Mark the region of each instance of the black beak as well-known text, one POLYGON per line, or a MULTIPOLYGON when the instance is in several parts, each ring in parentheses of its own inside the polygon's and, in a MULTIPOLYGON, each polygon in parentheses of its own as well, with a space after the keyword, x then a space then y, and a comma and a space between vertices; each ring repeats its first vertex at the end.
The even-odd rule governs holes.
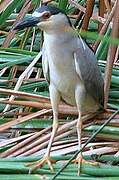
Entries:
POLYGON ((21 30, 28 27, 32 27, 38 25, 36 24, 40 22, 40 18, 38 17, 31 17, 18 23, 16 25, 13 29, 14 30, 19 30, 17 29, 21 30))

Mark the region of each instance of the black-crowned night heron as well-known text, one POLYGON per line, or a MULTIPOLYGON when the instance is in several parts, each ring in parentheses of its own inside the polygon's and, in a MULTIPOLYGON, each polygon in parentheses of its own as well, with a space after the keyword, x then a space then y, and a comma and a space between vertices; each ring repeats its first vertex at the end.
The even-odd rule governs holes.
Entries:
MULTIPOLYGON (((35 167, 41 167, 46 161, 52 170, 50 155, 50 152, 52 144, 58 128, 58 107, 60 99, 62 99, 68 104, 72 105, 76 105, 78 110, 79 114, 77 122, 77 129, 79 149, 81 148, 81 134, 82 122, 81 117, 83 112, 95 112, 103 108, 103 102, 104 98, 103 87, 104 83, 94 54, 92 51, 80 37, 75 33, 70 21, 66 14, 59 9, 55 7, 49 6, 42 6, 36 10, 32 15, 32 17, 17 24, 14 29, 22 29, 26 27, 29 27, 37 25, 44 33, 44 40, 42 52, 43 69, 44 75, 46 79, 49 83, 49 88, 51 103, 53 111, 53 127, 51 136, 46 153, 42 160, 36 162, 35 167)), ((81 152, 76 159, 79 164, 82 160, 81 152)))

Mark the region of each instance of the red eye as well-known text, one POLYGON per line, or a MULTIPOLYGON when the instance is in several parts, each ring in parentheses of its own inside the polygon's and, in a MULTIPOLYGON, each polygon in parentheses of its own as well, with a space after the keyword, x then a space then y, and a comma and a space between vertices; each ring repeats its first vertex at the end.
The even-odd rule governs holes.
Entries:
POLYGON ((48 13, 44 13, 43 16, 44 19, 48 19, 51 15, 51 14, 47 12, 48 13))

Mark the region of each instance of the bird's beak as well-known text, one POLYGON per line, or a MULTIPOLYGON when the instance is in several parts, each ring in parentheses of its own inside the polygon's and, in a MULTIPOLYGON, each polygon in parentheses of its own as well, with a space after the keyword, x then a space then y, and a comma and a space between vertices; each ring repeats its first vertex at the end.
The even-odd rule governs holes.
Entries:
POLYGON ((14 30, 19 30, 17 29, 21 30, 27 27, 32 27, 37 25, 40 21, 40 17, 29 17, 29 18, 18 23, 16 25, 13 29, 14 30))

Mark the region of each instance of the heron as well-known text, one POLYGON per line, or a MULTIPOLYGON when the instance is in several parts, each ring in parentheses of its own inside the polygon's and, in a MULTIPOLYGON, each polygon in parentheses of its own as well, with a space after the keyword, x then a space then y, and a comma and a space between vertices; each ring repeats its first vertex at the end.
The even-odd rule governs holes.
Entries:
MULTIPOLYGON (((15 30, 22 29, 29 27, 37 26, 43 31, 44 35, 44 40, 42 50, 42 64, 44 76, 49 84, 49 89, 51 104, 53 112, 53 118, 52 131, 47 150, 43 158, 34 163, 34 168, 40 167, 47 162, 51 170, 53 170, 52 164, 52 160, 50 156, 51 147, 58 129, 59 124, 58 117, 58 106, 61 99, 67 104, 72 106, 76 106, 78 111, 78 115, 76 127, 77 131, 78 139, 78 148, 81 149, 81 142, 82 120, 82 114, 85 113, 91 112, 91 113, 100 111, 104 106, 104 83, 102 75, 100 70, 98 66, 97 60, 95 55, 91 48, 85 42, 80 35, 77 34, 69 18, 64 11, 56 7, 49 5, 43 5, 35 10, 32 15, 32 16, 27 19, 23 20, 17 24, 14 28, 15 30)), ((77 162, 79 166, 78 171, 80 175, 80 165, 83 160, 81 151, 76 158, 76 162, 77 162)))

